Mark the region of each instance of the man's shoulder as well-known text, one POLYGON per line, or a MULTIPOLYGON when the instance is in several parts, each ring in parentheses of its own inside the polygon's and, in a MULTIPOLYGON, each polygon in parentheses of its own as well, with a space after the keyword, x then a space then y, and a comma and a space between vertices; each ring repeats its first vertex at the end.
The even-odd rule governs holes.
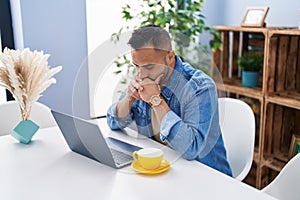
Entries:
POLYGON ((168 85, 170 87, 171 91, 175 92, 177 97, 183 98, 186 99, 190 97, 191 98, 192 98, 196 95, 203 92, 204 91, 212 89, 215 89, 215 84, 212 78, 201 70, 195 68, 190 65, 189 63, 185 62, 181 62, 181 60, 178 61, 180 62, 178 62, 168 85))
POLYGON ((182 75, 180 80, 178 80, 178 84, 176 88, 176 95, 180 100, 182 102, 188 102, 196 97, 199 97, 199 94, 206 94, 208 93, 206 92, 211 90, 214 94, 216 89, 213 79, 202 71, 188 66, 182 70, 182 75))
POLYGON ((187 84, 189 85, 193 85, 196 87, 202 86, 208 84, 213 84, 214 86, 214 82, 212 78, 204 72, 202 70, 198 69, 197 69, 193 67, 189 64, 187 63, 183 63, 182 68, 183 66, 183 70, 184 76, 185 76, 187 80, 187 84))

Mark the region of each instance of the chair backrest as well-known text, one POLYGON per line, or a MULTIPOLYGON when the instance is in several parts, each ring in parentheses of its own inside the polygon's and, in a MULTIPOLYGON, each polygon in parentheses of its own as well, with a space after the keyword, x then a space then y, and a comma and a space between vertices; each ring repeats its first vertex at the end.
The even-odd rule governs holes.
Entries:
POLYGON ((263 187, 262 191, 274 197, 279 199, 290 200, 299 200, 300 198, 299 184, 300 182, 300 153, 299 153, 293 157, 284 167, 280 172, 276 178, 268 185, 264 188, 263 187))
POLYGON ((236 180, 242 181, 246 176, 249 173, 253 159, 254 150, 255 132, 255 119, 254 114, 252 110, 249 105, 242 101, 237 99, 229 98, 219 98, 219 116, 220 126, 222 131, 222 135, 226 149, 227 153, 227 157, 232 170, 233 176, 236 180))
MULTIPOLYGON (((11 134, 13 129, 22 119, 21 120, 21 115, 18 103, 15 101, 9 101, 0 104, 0 136, 3 135, 11 134)), ((31 113, 30 115, 30 119, 40 126, 41 128, 45 128, 49 127, 56 126, 56 122, 54 118, 51 113, 50 108, 43 104, 38 102, 35 102, 32 107, 31 113)))

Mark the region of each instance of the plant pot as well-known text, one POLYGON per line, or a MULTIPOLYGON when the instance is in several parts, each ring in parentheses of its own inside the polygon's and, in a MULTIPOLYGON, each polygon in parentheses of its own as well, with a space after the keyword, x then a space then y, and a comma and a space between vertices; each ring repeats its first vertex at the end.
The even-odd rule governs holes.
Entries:
POLYGON ((252 88, 257 86, 259 77, 259 71, 242 71, 242 86, 252 88))
POLYGON ((20 142, 26 144, 30 143, 31 140, 33 136, 37 131, 39 128, 39 126, 32 121, 30 120, 23 120, 18 123, 18 124, 13 130, 12 134, 10 134, 20 142))

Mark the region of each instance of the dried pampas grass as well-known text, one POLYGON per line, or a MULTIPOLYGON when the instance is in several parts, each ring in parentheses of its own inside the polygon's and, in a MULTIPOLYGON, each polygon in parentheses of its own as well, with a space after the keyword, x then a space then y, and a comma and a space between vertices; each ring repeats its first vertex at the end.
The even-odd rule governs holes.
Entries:
POLYGON ((43 51, 31 51, 27 48, 21 51, 19 50, 13 50, 5 48, 2 54, 0 51, 0 84, 7 88, 12 94, 16 101, 19 103, 22 119, 25 120, 29 119, 29 117, 33 103, 37 101, 41 95, 51 84, 56 83, 56 79, 51 77, 60 71, 61 71, 62 67, 60 66, 50 69, 48 63, 49 54, 44 54, 43 51))

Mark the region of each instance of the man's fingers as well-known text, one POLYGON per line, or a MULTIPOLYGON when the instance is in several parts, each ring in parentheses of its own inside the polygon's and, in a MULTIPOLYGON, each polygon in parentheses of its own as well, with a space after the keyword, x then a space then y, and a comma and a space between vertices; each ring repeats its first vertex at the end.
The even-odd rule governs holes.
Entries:
POLYGON ((133 87, 138 90, 140 88, 140 84, 134 80, 132 81, 131 82, 132 87, 133 87))
POLYGON ((135 90, 132 94, 132 96, 136 99, 141 100, 141 98, 139 94, 138 90, 135 90))
MULTIPOLYGON (((138 92, 138 90, 135 86, 134 88, 133 82, 133 80, 130 85, 128 87, 128 95, 136 99, 141 100, 141 98, 138 92)), ((140 90, 144 87, 140 87, 139 85, 140 90)))

